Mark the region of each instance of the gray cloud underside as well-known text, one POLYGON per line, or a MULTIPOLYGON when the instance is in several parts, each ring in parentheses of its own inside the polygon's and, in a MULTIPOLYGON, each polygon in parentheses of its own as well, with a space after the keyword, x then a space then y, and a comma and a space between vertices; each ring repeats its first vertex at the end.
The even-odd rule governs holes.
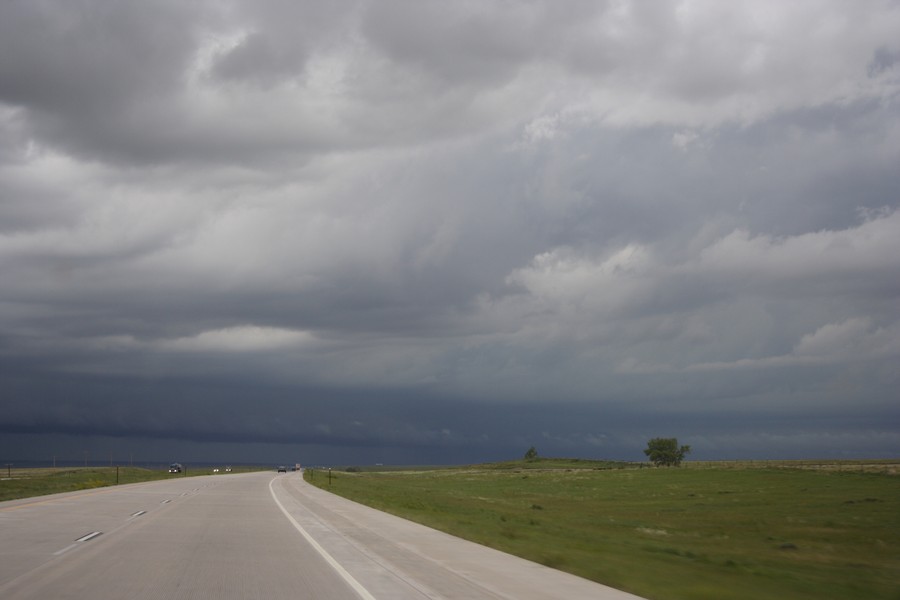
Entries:
POLYGON ((347 2, 338 6, 298 3, 6 2, 0 8, 0 384, 4 397, 0 429, 12 435, 69 434, 348 447, 436 448, 449 453, 544 444, 561 452, 636 455, 645 435, 689 435, 711 457, 740 442, 748 452, 764 443, 791 453, 900 453, 896 389, 900 389, 900 16, 896 3, 565 3, 347 2))

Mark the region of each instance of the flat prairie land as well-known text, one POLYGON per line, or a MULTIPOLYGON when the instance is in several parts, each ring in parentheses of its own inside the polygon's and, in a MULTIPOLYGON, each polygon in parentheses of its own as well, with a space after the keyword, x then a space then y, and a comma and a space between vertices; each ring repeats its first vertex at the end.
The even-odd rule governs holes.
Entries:
POLYGON ((900 477, 896 473, 898 461, 839 463, 780 461, 772 463, 687 463, 681 468, 638 468, 634 465, 541 459, 535 461, 427 470, 368 472, 306 471, 304 477, 326 490, 464 538, 655 600, 686 599, 900 599, 900 477))
MULTIPOLYGON (((166 469, 151 469, 136 467, 114 467, 15 468, 0 471, 0 501, 82 490, 121 484, 133 483, 178 477, 210 474, 212 470, 205 468, 190 469, 188 473, 169 474, 166 469)), ((259 469, 235 468, 232 472, 243 472, 259 469)))

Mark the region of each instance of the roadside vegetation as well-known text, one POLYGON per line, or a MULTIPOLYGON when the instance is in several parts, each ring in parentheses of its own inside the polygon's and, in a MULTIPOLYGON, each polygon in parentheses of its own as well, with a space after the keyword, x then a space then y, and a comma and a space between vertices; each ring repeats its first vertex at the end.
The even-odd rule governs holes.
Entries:
MULTIPOLYGON (((169 474, 166 469, 157 470, 135 467, 114 467, 86 467, 3 469, 0 478, 0 501, 16 499, 116 485, 188 476, 207 475, 212 474, 212 470, 207 468, 188 469, 186 473, 169 474)), ((246 472, 255 468, 235 467, 232 472, 246 472)))
POLYGON ((310 482, 329 491, 470 540, 645 597, 658 600, 791 598, 808 599, 900 599, 900 461, 808 462, 683 463, 682 468, 656 468, 643 464, 533 458, 521 461, 429 470, 333 470, 330 479, 326 471, 307 470, 303 476, 310 482))

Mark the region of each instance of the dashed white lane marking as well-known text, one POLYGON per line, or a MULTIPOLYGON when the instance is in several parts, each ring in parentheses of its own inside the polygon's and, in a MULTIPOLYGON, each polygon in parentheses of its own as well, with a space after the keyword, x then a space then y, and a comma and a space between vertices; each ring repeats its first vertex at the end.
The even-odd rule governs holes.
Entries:
POLYGON ((71 544, 64 548, 53 553, 54 556, 58 556, 76 547, 81 543, 91 540, 103 534, 101 533, 103 532, 95 531, 90 533, 86 534, 75 540, 75 543, 71 544))
POLYGON ((276 504, 290 522, 303 536, 310 544, 326 561, 354 590, 359 596, 365 600, 376 600, 374 596, 365 588, 348 572, 301 526, 285 508, 276 496, 272 485, 277 477, 271 480, 269 486, 270 492, 276 504))
POLYGON ((75 540, 77 542, 85 542, 90 540, 102 534, 102 532, 96 531, 89 533, 75 540))
POLYGON ((79 544, 70 544, 70 545, 58 551, 53 553, 54 556, 58 556, 76 547, 79 544))
POLYGON ((147 513, 146 512, 145 510, 142 510, 129 515, 133 518, 135 518, 143 515, 147 513))

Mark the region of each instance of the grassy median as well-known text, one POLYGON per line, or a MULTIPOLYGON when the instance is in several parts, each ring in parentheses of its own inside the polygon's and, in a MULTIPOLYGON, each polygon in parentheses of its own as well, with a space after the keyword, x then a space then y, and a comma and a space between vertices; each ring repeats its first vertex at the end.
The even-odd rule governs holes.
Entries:
POLYGON ((851 599, 900 599, 900 483, 896 463, 816 465, 815 469, 792 463, 669 468, 647 468, 583 461, 539 461, 423 471, 357 472, 306 472, 307 480, 335 493, 479 543, 653 599, 748 599, 768 598, 851 599))

